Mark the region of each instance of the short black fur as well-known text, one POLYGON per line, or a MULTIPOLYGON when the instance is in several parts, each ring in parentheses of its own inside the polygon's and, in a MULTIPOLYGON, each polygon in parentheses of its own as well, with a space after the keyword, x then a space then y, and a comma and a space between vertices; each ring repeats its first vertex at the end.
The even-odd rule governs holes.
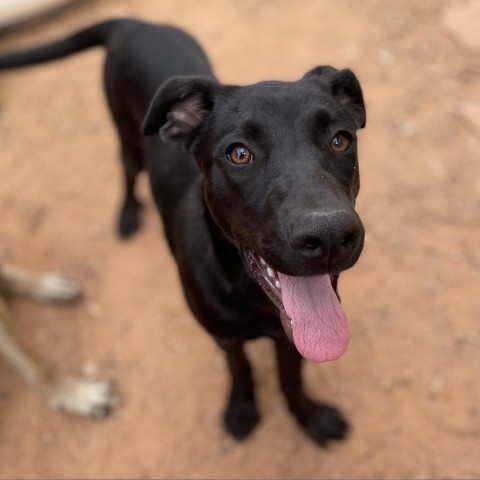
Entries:
POLYGON ((0 68, 14 68, 57 59, 102 44, 107 50, 104 72, 105 89, 112 116, 118 130, 124 169, 125 197, 118 224, 120 237, 129 237, 138 229, 140 204, 134 192, 137 175, 143 169, 148 170, 153 196, 161 215, 168 244, 176 260, 186 298, 194 315, 224 351, 231 376, 231 388, 223 418, 227 431, 237 439, 246 438, 256 426, 260 418, 255 398, 252 371, 244 350, 244 342, 263 336, 271 337, 275 344, 280 385, 290 410, 308 435, 320 445, 343 438, 347 431, 347 424, 337 409, 313 401, 305 394, 301 373, 302 358, 285 334, 277 310, 248 272, 241 251, 245 248, 251 249, 277 270, 290 275, 337 274, 355 264, 363 245, 363 226, 353 207, 360 187, 356 149, 356 130, 365 126, 365 108, 360 86, 353 72, 326 66, 316 67, 297 82, 264 82, 244 87, 223 85, 218 82, 202 49, 189 35, 175 28, 126 19, 108 21, 83 30, 65 39, 39 48, 0 57, 0 68), (247 146, 253 154, 253 162, 236 166, 226 154, 233 143, 247 146), (331 139, 340 131, 352 144, 348 151, 339 153, 330 148, 331 139))

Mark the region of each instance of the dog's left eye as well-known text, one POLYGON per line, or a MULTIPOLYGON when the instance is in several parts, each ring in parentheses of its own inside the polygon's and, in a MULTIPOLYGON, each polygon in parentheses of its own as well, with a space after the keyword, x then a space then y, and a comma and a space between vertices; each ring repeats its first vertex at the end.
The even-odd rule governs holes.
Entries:
POLYGON ((337 133, 331 141, 330 145, 333 150, 337 152, 344 152, 349 149, 352 143, 350 137, 345 134, 341 133, 337 133))
POLYGON ((244 165, 249 163, 253 161, 253 154, 245 145, 238 143, 231 145, 227 150, 226 154, 226 158, 231 162, 238 165, 244 165))

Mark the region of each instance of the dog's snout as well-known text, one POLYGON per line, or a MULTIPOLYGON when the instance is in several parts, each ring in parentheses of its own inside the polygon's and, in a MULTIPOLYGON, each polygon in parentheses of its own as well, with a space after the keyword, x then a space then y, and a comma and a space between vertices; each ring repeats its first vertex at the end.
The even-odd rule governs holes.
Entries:
POLYGON ((346 211, 325 213, 314 212, 298 217, 291 226, 289 238, 290 247, 310 266, 326 270, 342 270, 353 265, 359 256, 363 243, 364 229, 357 215, 346 211))

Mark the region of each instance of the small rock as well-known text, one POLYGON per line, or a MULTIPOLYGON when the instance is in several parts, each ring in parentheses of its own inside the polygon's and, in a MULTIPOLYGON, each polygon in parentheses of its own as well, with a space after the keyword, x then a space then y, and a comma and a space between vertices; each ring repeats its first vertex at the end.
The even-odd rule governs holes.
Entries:
POLYGON ((86 309, 87 314, 94 318, 100 318, 102 314, 102 311, 101 306, 96 303, 92 302, 88 302, 85 306, 85 311, 86 309))
POLYGON ((98 365, 93 361, 87 361, 83 364, 82 369, 82 373, 88 378, 97 378, 98 376, 98 365))
POLYGON ((413 136, 417 133, 417 127, 412 123, 408 121, 404 121, 400 126, 400 132, 403 137, 408 138, 412 137, 413 136))
POLYGON ((392 51, 388 49, 384 48, 377 50, 376 57, 376 59, 379 64, 386 66, 392 65, 395 61, 395 57, 392 51))
POLYGON ((359 46, 355 43, 348 43, 344 48, 344 53, 346 58, 350 61, 356 60, 359 56, 360 52, 359 46))

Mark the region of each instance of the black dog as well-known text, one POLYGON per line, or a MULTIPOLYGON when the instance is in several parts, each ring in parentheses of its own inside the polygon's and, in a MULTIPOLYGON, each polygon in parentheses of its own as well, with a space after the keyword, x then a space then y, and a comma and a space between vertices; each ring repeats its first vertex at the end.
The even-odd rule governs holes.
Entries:
POLYGON ((223 418, 227 429, 237 440, 246 437, 259 422, 251 368, 244 352, 244 342, 264 335, 275 341, 280 383, 290 409, 306 432, 319 444, 344 437, 348 426, 336 409, 313 401, 304 392, 301 375, 302 356, 317 361, 335 360, 345 351, 348 341, 348 325, 335 291, 338 275, 357 261, 363 247, 364 229, 354 207, 359 188, 356 130, 365 126, 365 109, 360 85, 351 70, 340 70, 327 66, 316 67, 295 83, 272 81, 242 87, 218 83, 204 53, 192 37, 172 27, 152 25, 133 20, 112 20, 93 26, 57 42, 41 47, 0 57, 0 68, 18 67, 57 59, 100 44, 107 48, 104 76, 107 98, 120 138, 125 175, 126 195, 118 226, 121 237, 130 236, 138 227, 139 203, 133 190, 139 171, 148 169, 154 198, 161 214, 168 243, 177 263, 185 295, 192 312, 225 352, 233 383, 223 418))

